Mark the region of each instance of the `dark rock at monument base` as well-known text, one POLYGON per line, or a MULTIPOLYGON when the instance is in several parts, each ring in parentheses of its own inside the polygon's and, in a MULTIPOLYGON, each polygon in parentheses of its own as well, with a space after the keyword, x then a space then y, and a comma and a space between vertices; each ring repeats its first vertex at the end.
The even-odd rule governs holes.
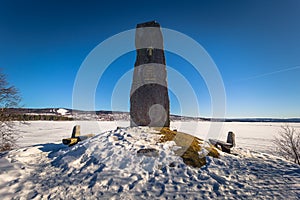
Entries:
POLYGON ((169 127, 169 117, 165 109, 169 107, 168 91, 166 87, 158 84, 145 84, 137 89, 131 96, 131 121, 135 123, 140 126, 164 127, 169 127))

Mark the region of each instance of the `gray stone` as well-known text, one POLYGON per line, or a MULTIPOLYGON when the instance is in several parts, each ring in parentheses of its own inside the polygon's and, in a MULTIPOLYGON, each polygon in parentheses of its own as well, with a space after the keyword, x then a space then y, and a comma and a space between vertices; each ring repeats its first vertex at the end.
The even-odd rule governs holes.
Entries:
POLYGON ((152 21, 137 25, 135 38, 136 54, 137 52, 136 59, 130 96, 130 108, 131 126, 139 126, 162 127, 169 127, 170 122, 169 115, 169 99, 167 83, 167 77, 165 56, 163 48, 163 39, 159 23, 152 21))
POLYGON ((156 149, 152 148, 148 148, 146 149, 140 149, 137 151, 137 155, 140 156, 154 157, 158 157, 159 155, 159 151, 156 149))
POLYGON ((235 135, 231 130, 229 133, 228 131, 227 139, 227 143, 228 143, 232 144, 233 148, 236 144, 235 143, 235 135))
POLYGON ((72 133, 71 138, 74 138, 80 136, 80 126, 79 125, 75 125, 73 128, 73 129, 72 133))

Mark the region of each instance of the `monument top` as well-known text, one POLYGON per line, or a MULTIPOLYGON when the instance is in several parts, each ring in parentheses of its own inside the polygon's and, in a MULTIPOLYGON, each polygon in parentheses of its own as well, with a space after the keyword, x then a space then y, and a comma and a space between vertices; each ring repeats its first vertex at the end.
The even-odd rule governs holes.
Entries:
POLYGON ((136 25, 136 29, 135 42, 136 49, 152 48, 153 49, 163 49, 163 36, 160 28, 160 24, 158 22, 154 21, 151 21, 142 23, 136 25))
POLYGON ((160 27, 160 24, 156 21, 147 21, 149 22, 145 22, 143 23, 137 24, 136 28, 151 27, 160 27))

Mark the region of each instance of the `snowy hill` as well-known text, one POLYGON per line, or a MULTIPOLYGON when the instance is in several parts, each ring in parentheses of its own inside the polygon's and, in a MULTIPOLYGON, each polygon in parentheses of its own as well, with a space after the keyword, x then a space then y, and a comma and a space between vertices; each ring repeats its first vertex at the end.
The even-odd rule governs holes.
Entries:
POLYGON ((143 127, 135 128, 121 128, 99 134, 72 147, 66 147, 59 143, 49 143, 25 147, 0 154, 0 193, 1 199, 150 199, 268 199, 300 199, 300 167, 274 156, 239 149, 235 149, 236 156, 222 153, 219 159, 206 156, 206 165, 200 168, 194 168, 186 165, 181 158, 174 154, 174 149, 178 148, 173 141, 162 143, 157 142, 159 136, 151 129, 143 127), (138 150, 147 148, 157 149, 154 153, 138 154, 138 150))

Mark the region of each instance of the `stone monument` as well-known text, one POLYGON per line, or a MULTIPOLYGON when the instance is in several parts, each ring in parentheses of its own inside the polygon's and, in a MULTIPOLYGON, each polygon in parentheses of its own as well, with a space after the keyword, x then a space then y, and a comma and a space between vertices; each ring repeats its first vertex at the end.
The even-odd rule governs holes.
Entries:
POLYGON ((135 41, 136 53, 136 59, 130 96, 130 108, 131 126, 139 126, 162 127, 169 127, 170 123, 169 114, 169 99, 167 83, 167 77, 165 57, 163 46, 163 38, 159 23, 155 21, 143 23, 136 25, 135 41))

